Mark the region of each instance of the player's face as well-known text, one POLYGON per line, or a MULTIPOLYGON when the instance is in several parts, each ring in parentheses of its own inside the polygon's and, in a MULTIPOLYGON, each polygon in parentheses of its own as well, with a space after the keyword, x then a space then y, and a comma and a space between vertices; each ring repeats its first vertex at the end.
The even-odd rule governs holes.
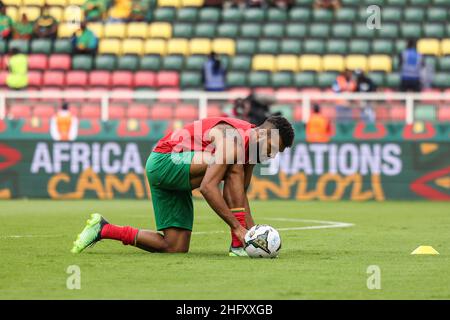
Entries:
POLYGON ((260 135, 258 142, 258 162, 262 162, 275 157, 279 152, 283 152, 285 148, 284 144, 279 136, 277 131, 272 132, 268 129, 267 134, 260 135), (265 152, 261 152, 263 148, 265 152))

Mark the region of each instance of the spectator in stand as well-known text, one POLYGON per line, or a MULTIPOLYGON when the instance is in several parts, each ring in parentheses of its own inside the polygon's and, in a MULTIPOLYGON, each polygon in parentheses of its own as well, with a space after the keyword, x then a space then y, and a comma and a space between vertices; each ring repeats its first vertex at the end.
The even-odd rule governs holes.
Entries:
POLYGON ((269 0, 268 2, 270 6, 279 8, 280 9, 290 9, 293 5, 295 1, 293 0, 269 0))
POLYGON ((109 11, 109 22, 124 22, 128 21, 131 13, 132 4, 130 0, 115 0, 113 5, 109 11))
POLYGON ((12 48, 11 55, 8 60, 8 64, 9 74, 7 75, 6 82, 7 86, 12 89, 18 90, 26 88, 28 84, 28 59, 26 55, 20 52, 17 48, 12 48))
POLYGON ((87 0, 82 7, 86 21, 99 21, 103 20, 106 9, 106 5, 105 0, 87 0))
POLYGON ((13 34, 13 39, 21 39, 28 40, 32 38, 33 32, 33 22, 29 21, 27 16, 24 12, 21 17, 21 20, 14 23, 12 28, 13 34))
MULTIPOLYGON (((355 70, 356 80, 356 92, 376 92, 377 88, 376 84, 361 70, 355 70)), ((362 113, 362 117, 365 122, 369 123, 373 123, 375 120, 375 113, 370 102, 371 101, 361 100, 362 113)))
POLYGON ((3 3, 0 3, 0 39, 10 39, 12 31, 13 20, 6 14, 6 6, 3 5, 3 3))
POLYGON ((148 20, 149 20, 147 13, 152 11, 147 9, 142 5, 142 2, 138 1, 133 1, 131 11, 129 18, 130 21, 138 21, 140 22, 148 20))
POLYGON ((267 5, 265 1, 266 0, 247 0, 247 7, 251 8, 256 7, 266 7, 267 5))
POLYGON ((51 118, 50 123, 50 132, 53 139, 57 141, 72 141, 76 139, 78 131, 78 119, 69 111, 67 103, 64 103, 60 111, 56 115, 51 118))
POLYGON ((401 80, 400 91, 412 91, 417 92, 421 91, 421 82, 420 78, 421 70, 425 65, 422 55, 417 52, 415 40, 410 39, 407 44, 407 48, 399 55, 399 64, 401 71, 401 80))
POLYGON ((331 132, 331 128, 330 121, 326 117, 322 115, 319 105, 314 105, 313 109, 313 113, 311 114, 309 119, 306 125, 306 141, 310 143, 327 143, 330 139, 331 132))
MULTIPOLYGON (((336 79, 332 87, 333 91, 338 93, 353 92, 356 90, 356 83, 350 70, 346 70, 340 74, 336 79)), ((346 121, 352 119, 352 112, 348 101, 341 99, 336 100, 337 104, 336 110, 337 112, 337 119, 346 121)))
POLYGON ((336 10, 340 8, 341 6, 340 0, 315 0, 314 4, 314 8, 317 9, 329 9, 336 10))
POLYGON ((211 52, 209 59, 205 63, 203 69, 203 77, 204 87, 206 91, 223 91, 226 89, 225 78, 226 73, 224 69, 221 65, 221 63, 214 52, 211 52))
POLYGON ((223 4, 224 9, 230 8, 234 8, 245 9, 246 5, 246 1, 244 0, 227 0, 229 1, 224 1, 223 4))
POLYGON ((55 40, 57 35, 58 21, 54 17, 49 14, 48 6, 46 4, 41 10, 41 14, 38 19, 34 23, 33 32, 35 37, 40 38, 47 38, 55 40))
POLYGON ((80 54, 90 54, 94 55, 97 51, 98 43, 98 39, 92 31, 87 28, 87 24, 84 20, 80 25, 80 29, 74 33, 72 38, 73 52, 80 54))

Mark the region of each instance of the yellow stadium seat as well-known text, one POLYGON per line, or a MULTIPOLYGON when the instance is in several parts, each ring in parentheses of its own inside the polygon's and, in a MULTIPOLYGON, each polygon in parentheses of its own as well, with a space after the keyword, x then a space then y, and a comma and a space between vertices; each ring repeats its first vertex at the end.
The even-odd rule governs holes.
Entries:
POLYGON ((181 6, 186 7, 202 7, 204 3, 204 0, 181 0, 181 6))
POLYGON ((162 55, 166 55, 167 51, 167 47, 166 40, 160 39, 149 39, 145 41, 144 49, 144 53, 147 54, 162 55))
POLYGON ((148 31, 148 27, 147 23, 143 22, 132 22, 128 24, 127 31, 127 36, 131 38, 147 38, 148 31))
POLYGON ((276 67, 277 71, 288 71, 297 72, 299 69, 298 61, 298 57, 295 55, 279 55, 276 59, 276 67))
POLYGON ((354 70, 359 69, 363 71, 367 71, 367 60, 366 56, 362 55, 348 55, 345 60, 346 64, 346 68, 350 70, 354 70))
POLYGON ((43 7, 45 4, 45 0, 22 0, 22 5, 25 6, 34 6, 43 7))
POLYGON ((22 0, 2 0, 2 3, 6 6, 21 6, 22 4, 22 0))
POLYGON ((390 57, 386 55, 373 55, 369 57, 368 61, 368 65, 369 71, 378 71, 391 72, 392 70, 392 62, 390 57))
POLYGON ((173 39, 169 39, 167 43, 167 54, 175 54, 188 55, 189 53, 189 44, 187 39, 179 38, 175 38, 173 39))
POLYGON ((53 17, 58 21, 62 21, 63 19, 63 9, 61 7, 55 6, 51 6, 53 7, 49 7, 49 15, 53 17))
POLYGON ((442 39, 441 46, 441 53, 444 55, 450 55, 450 39, 444 39, 443 41, 442 39))
POLYGON ((214 39, 212 45, 212 49, 215 53, 228 55, 233 56, 235 55, 235 43, 233 39, 224 39, 216 38, 218 39, 214 39))
POLYGON ((59 6, 64 7, 68 5, 68 1, 66 0, 46 0, 46 4, 50 6, 59 6))
POLYGON ((345 62, 344 57, 343 57, 339 55, 326 55, 322 57, 322 62, 323 70, 326 71, 343 71, 345 68, 345 62))
POLYGON ((70 5, 81 6, 87 1, 85 0, 68 0, 68 4, 70 5))
POLYGON ((180 0, 159 0, 157 1, 158 7, 175 7, 177 8, 181 6, 180 0))
POLYGON ((79 28, 80 27, 75 24, 65 23, 61 23, 63 24, 59 24, 58 31, 58 37, 63 38, 65 38, 72 37, 73 33, 79 29, 79 28))
POLYGON ((6 9, 6 15, 10 17, 12 20, 17 21, 18 19, 18 14, 19 10, 16 7, 12 6, 7 6, 6 9))
POLYGON ((317 55, 311 55, 303 55, 299 57, 299 67, 300 71, 314 71, 318 72, 322 71, 322 61, 321 56, 317 55))
POLYGON ((64 8, 64 16, 63 14, 64 21, 69 22, 76 22, 83 21, 84 19, 84 13, 81 7, 71 5, 64 8))
POLYGON ((99 48, 98 52, 101 54, 109 54, 120 55, 121 53, 121 40, 117 39, 105 39, 105 38, 100 40, 99 48))
POLYGON ((18 17, 16 18, 21 19, 19 18, 23 15, 21 14, 26 14, 28 20, 33 21, 37 19, 41 14, 41 9, 37 7, 26 7, 22 6, 24 7, 20 7, 18 17))
POLYGON ((434 56, 440 55, 440 43, 438 39, 420 39, 417 44, 417 48, 420 53, 424 55, 436 55, 434 56))
POLYGON ((149 25, 148 36, 154 38, 163 38, 167 39, 172 37, 172 27, 170 23, 164 22, 156 22, 149 25))
POLYGON ((275 57, 271 55, 262 54, 260 55, 256 55, 253 57, 252 64, 252 69, 256 71, 269 71, 274 72, 276 69, 276 62, 275 57))
POLYGON ((103 23, 97 22, 91 22, 87 24, 87 28, 93 32, 98 38, 103 38, 104 36, 104 27, 103 23))
POLYGON ((122 54, 127 55, 127 54, 134 55, 142 55, 144 51, 144 45, 143 40, 139 39, 124 39, 122 43, 122 54))
POLYGON ((195 39, 191 39, 190 42, 189 46, 190 54, 192 55, 197 54, 202 55, 206 55, 211 53, 211 41, 208 39, 199 38, 195 39))
POLYGON ((109 38, 124 38, 126 35, 126 24, 122 23, 106 23, 104 27, 104 37, 109 38))

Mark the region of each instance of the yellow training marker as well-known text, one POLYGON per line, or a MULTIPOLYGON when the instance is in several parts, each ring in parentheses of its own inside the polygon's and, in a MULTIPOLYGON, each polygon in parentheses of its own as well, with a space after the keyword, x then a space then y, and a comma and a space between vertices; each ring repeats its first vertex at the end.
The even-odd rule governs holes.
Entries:
POLYGON ((440 254, 431 246, 420 246, 414 250, 411 254, 413 255, 420 254, 424 254, 435 255, 440 254))

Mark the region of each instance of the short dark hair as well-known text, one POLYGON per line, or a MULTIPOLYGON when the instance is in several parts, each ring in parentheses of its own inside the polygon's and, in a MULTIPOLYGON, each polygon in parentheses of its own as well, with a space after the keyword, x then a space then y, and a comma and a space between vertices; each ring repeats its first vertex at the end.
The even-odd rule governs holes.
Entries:
POLYGON ((417 43, 416 39, 408 39, 407 46, 407 48, 416 48, 416 43, 417 43))
POLYGON ((313 112, 316 113, 320 113, 320 106, 317 104, 316 103, 313 107, 313 112))
POLYGON ((294 131, 292 126, 289 121, 285 118, 281 116, 270 116, 270 117, 266 119, 266 121, 273 125, 275 128, 279 130, 279 133, 285 147, 291 147, 293 143, 294 137, 294 131))

